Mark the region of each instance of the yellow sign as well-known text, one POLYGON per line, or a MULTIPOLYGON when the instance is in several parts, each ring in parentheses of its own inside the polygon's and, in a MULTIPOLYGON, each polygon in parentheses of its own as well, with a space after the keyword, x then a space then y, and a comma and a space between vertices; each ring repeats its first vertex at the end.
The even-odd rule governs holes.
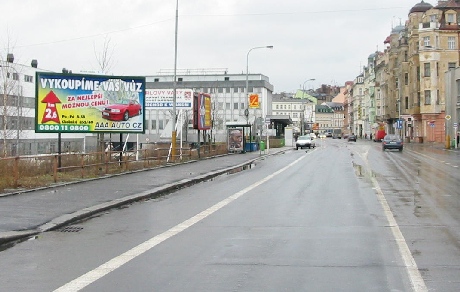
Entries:
POLYGON ((260 107, 259 98, 258 94, 250 94, 249 99, 249 108, 258 108, 260 107))

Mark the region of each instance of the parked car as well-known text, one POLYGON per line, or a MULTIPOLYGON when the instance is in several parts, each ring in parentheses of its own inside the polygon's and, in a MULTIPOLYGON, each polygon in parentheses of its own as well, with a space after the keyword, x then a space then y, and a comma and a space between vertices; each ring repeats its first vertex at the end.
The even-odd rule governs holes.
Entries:
POLYGON ((300 149, 299 148, 303 149, 304 147, 311 148, 316 146, 315 143, 314 139, 312 139, 310 135, 307 135, 303 136, 299 136, 296 142, 296 150, 300 149))
POLYGON ((319 134, 319 138, 321 139, 325 139, 326 138, 326 134, 322 133, 323 134, 319 134))
POLYGON ((388 134, 383 138, 382 143, 382 150, 384 151, 387 149, 397 149, 400 151, 404 150, 403 149, 403 143, 402 139, 398 135, 392 134, 388 134))
POLYGON ((118 104, 113 104, 108 106, 103 109, 102 113, 102 117, 109 120, 116 121, 127 121, 131 117, 143 114, 142 113, 142 107, 138 101, 132 100, 124 100, 118 104))
POLYGON ((326 132, 326 137, 332 137, 332 132, 326 132))
POLYGON ((356 135, 352 134, 351 133, 348 137, 348 141, 352 141, 356 142, 357 138, 356 139, 356 135))

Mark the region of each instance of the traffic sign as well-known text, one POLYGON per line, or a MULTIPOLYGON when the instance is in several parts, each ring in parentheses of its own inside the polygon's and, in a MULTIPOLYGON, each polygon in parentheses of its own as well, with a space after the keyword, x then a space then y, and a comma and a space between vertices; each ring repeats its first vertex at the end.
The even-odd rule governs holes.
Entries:
POLYGON ((457 128, 458 127, 458 123, 454 122, 453 125, 454 128, 457 128))
POLYGON ((446 120, 450 120, 451 119, 451 115, 446 115, 445 118, 446 120))

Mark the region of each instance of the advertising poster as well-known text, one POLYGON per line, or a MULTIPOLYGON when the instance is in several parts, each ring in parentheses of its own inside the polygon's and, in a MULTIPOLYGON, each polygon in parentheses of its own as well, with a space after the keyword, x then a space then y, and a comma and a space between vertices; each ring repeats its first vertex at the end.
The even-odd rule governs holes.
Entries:
POLYGON ((241 128, 235 128, 231 129, 228 129, 228 150, 232 152, 236 152, 243 151, 243 129, 241 128))
MULTIPOLYGON (((146 96, 145 109, 173 109, 173 96, 174 92, 173 89, 146 89, 146 96)), ((193 89, 176 89, 176 109, 192 109, 193 93, 193 89)))
POLYGON ((211 108, 212 110, 211 95, 204 93, 196 93, 195 91, 193 99, 194 100, 193 107, 193 124, 195 129, 204 130, 208 130, 212 128, 212 117, 211 108))
POLYGON ((259 97, 259 95, 257 94, 250 94, 249 97, 249 108, 260 108, 259 97))
POLYGON ((67 74, 36 72, 36 98, 35 133, 73 133, 77 132, 84 133, 107 132, 126 133, 144 133, 145 83, 145 77, 128 77, 93 75, 67 74))

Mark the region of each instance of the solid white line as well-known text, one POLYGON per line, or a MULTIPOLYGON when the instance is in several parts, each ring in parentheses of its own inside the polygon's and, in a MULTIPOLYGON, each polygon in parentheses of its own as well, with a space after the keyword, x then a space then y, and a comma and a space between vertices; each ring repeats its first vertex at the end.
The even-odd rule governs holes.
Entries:
POLYGON ((419 271, 416 263, 414 259, 402 233, 386 200, 384 195, 376 179, 371 176, 371 180, 374 186, 377 193, 377 197, 383 209, 390 228, 397 245, 407 271, 414 292, 424 292, 428 290, 422 277, 419 271))
MULTIPOLYGON (((401 257, 403 261, 411 283, 412 288, 414 292, 424 292, 428 291, 425 283, 419 271, 416 263, 401 231, 396 221, 389 205, 377 181, 374 177, 370 177, 372 183, 377 193, 377 198, 383 209, 390 228, 392 232, 394 238, 397 244, 401 257)), ((367 152, 364 158, 359 152, 358 154, 364 161, 368 168, 367 152)), ((426 156, 421 154, 419 155, 426 156)))
POLYGON ((59 292, 78 291, 82 289, 139 256, 151 249, 157 245, 187 229, 197 223, 234 201, 248 192, 271 179, 294 165, 306 157, 305 155, 281 169, 259 181, 232 195, 198 214, 158 235, 144 242, 122 254, 110 260, 96 268, 58 288, 54 292, 59 292))

